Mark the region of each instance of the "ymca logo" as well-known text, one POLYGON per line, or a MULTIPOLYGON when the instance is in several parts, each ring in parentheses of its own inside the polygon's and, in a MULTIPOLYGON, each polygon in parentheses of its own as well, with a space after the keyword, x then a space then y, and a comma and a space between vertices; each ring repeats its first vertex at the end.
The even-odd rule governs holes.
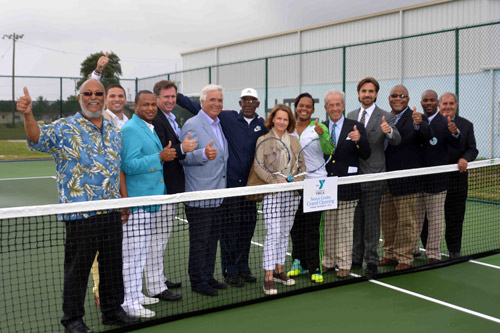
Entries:
POLYGON ((324 179, 320 180, 319 181, 319 185, 318 189, 320 190, 323 189, 323 188, 325 181, 324 179))

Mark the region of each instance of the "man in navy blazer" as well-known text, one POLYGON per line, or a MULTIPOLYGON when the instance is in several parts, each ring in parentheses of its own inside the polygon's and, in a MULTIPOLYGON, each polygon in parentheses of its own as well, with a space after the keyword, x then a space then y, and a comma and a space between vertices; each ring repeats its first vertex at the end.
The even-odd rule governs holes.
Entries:
MULTIPOLYGON (((418 234, 422 234, 422 242, 426 249, 426 253, 429 263, 439 262, 441 258, 440 248, 443 230, 443 212, 448 184, 448 174, 434 174, 424 176, 420 178, 423 186, 423 191, 418 198, 417 207, 418 234), (428 221, 424 226, 424 220, 428 221)), ((423 144, 421 152, 423 167, 435 166, 448 164, 448 150, 452 147, 459 148, 459 132, 456 126, 451 126, 451 117, 445 118, 437 112, 438 106, 438 96, 436 92, 432 90, 427 90, 422 94, 421 103, 424 113, 434 134, 433 138, 423 144)), ((416 244, 416 253, 419 253, 417 237, 416 244)))
MULTIPOLYGON (((192 139, 197 141, 199 147, 191 152, 187 152, 185 158, 181 163, 184 167, 186 182, 186 192, 195 191, 219 189, 226 187, 227 162, 229 154, 228 143, 222 130, 218 116, 222 110, 223 101, 222 86, 208 85, 202 89, 200 96, 202 108, 198 114, 187 121, 182 128, 181 140, 185 139, 189 132, 192 139)), ((186 214, 189 224, 190 248, 188 270, 192 290, 203 295, 212 296, 218 295, 217 289, 225 289, 226 285, 215 280, 213 275, 217 249, 217 244, 220 238, 222 224, 224 217, 223 198, 217 199, 193 201, 185 203, 186 214)))
MULTIPOLYGON (((383 238, 384 256, 380 261, 380 265, 398 264, 396 270, 409 269, 413 263, 413 252, 417 234, 416 206, 418 194, 421 190, 420 183, 418 177, 403 178, 392 179, 388 180, 388 189, 383 195, 381 210, 381 223, 383 238)), ((399 146, 388 145, 386 151, 386 167, 387 171, 403 170, 422 167, 420 147, 427 141, 432 139, 433 133, 428 124, 426 117, 416 111, 416 106, 412 111, 408 106, 410 98, 407 89, 402 85, 398 85, 392 88, 389 97, 389 103, 392 109, 392 113, 395 117, 394 121, 402 139, 399 146)))
POLYGON ((478 154, 474 133, 473 124, 465 118, 456 115, 458 104, 457 95, 448 92, 441 95, 439 102, 439 108, 440 112, 443 116, 451 118, 451 127, 456 126, 460 132, 460 149, 452 148, 448 150, 448 162, 454 164, 458 165, 459 171, 450 173, 449 184, 445 202, 445 218, 446 228, 445 237, 450 257, 455 258, 460 256, 462 236, 462 229, 465 213, 466 203, 468 188, 468 174, 467 170, 468 162, 474 161, 478 154))
MULTIPOLYGON (((329 129, 332 140, 335 144, 335 150, 331 161, 325 166, 329 177, 336 176, 340 177, 359 174, 359 158, 366 159, 370 157, 371 151, 363 124, 353 120, 345 118, 343 114, 345 107, 345 96, 343 92, 332 89, 325 94, 325 109, 329 116, 329 120, 325 124, 329 129)), ((338 187, 338 209, 325 211, 325 243, 322 264, 324 272, 332 269, 336 265, 339 269, 336 277, 344 278, 349 276, 352 262, 353 230, 355 209, 359 198, 360 192, 359 184, 351 184, 338 187)))
MULTIPOLYGON (((379 88, 379 82, 374 77, 366 77, 359 82, 357 86, 358 98, 362 106, 346 115, 348 119, 357 120, 365 125, 368 140, 371 150, 370 158, 359 160, 359 168, 361 174, 377 173, 386 172, 384 147, 386 144, 397 145, 401 142, 401 137, 394 124, 393 115, 386 111, 379 108, 375 103, 377 99, 379 88)), ((386 180, 367 182, 360 184, 360 198, 355 212, 352 264, 353 268, 361 268, 365 259, 366 265, 365 276, 372 276, 377 273, 379 260, 378 253, 380 234, 380 209, 382 196, 387 186, 386 180)))
MULTIPOLYGON (((136 95, 134 107, 135 113, 132 118, 122 128, 123 137, 122 162, 122 169, 126 176, 127 191, 129 197, 157 195, 165 194, 162 169, 162 162, 174 160, 176 153, 170 146, 163 148, 159 139, 155 132, 152 123, 157 111, 156 98, 152 92, 143 90, 136 95)), ((133 208, 129 219, 123 228, 123 275, 125 290, 125 299, 122 306, 127 313, 133 316, 147 318, 153 317, 156 313, 142 306, 157 303, 158 299, 146 297, 142 294, 142 277, 151 239, 152 227, 155 223, 158 213, 162 208, 158 205, 145 206, 133 208)), ((157 297, 160 295, 151 295, 157 297)))

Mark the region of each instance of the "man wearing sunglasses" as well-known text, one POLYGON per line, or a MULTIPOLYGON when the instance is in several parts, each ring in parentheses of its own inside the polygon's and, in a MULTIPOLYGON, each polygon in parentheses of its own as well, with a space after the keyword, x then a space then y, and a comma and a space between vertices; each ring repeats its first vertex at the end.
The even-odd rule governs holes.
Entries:
MULTIPOLYGON (((268 131, 264 124, 264 119, 255 112, 260 104, 257 91, 252 88, 246 88, 241 91, 239 104, 241 108, 240 112, 229 110, 222 111, 219 115, 221 126, 229 146, 229 157, 227 167, 227 188, 246 186, 255 153, 256 140, 268 131)), ((221 238, 222 269, 226 283, 234 287, 241 287, 246 282, 255 283, 256 279, 251 273, 248 263, 250 246, 256 223, 256 204, 241 197, 225 198, 226 214, 226 221, 221 238)), ((177 97, 177 104, 195 115, 201 108, 200 104, 179 93, 177 97)))
MULTIPOLYGON (((60 119, 48 125, 39 126, 32 114, 32 101, 27 88, 24 88, 24 94, 17 103, 17 110, 23 114, 29 149, 50 153, 56 162, 56 169, 60 203, 79 202, 118 198, 126 193, 120 186, 120 179, 122 140, 121 132, 109 121, 102 117, 104 102, 104 86, 98 81, 91 79, 82 84, 78 98, 82 111, 70 117, 60 119), (101 165, 102 168, 95 169, 94 165, 101 165), (97 143, 95 138, 100 138, 97 143)), ((58 217, 65 223, 66 231, 64 270, 63 317, 61 321, 67 332, 92 332, 83 322, 85 297, 90 269, 97 251, 99 251, 101 304, 102 320, 104 324, 126 325, 138 322, 138 319, 127 315, 121 306, 124 298, 124 291, 122 273, 122 225, 127 219, 116 211, 91 211, 87 212, 65 214, 58 217)))
MULTIPOLYGON (((384 257, 380 261, 380 265, 388 265, 397 264, 396 271, 410 268, 413 263, 413 252, 415 241, 417 237, 417 225, 416 213, 417 195, 421 190, 421 183, 419 177, 410 177, 388 180, 388 187, 383 196, 381 210, 381 223, 383 238, 384 257)), ((421 157, 421 146, 433 138, 433 133, 425 116, 417 112, 416 107, 411 110, 408 105, 410 99, 407 88, 402 85, 396 85, 390 92, 389 100, 395 125, 401 136, 400 146, 388 145, 386 151, 386 171, 391 171, 418 168, 422 166, 421 157)))

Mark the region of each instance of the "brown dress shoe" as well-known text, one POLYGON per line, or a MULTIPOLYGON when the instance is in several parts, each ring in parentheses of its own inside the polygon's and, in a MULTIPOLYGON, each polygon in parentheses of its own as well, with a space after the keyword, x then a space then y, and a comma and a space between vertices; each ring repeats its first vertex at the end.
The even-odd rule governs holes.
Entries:
POLYGON ((349 276, 350 272, 350 270, 348 269, 339 269, 337 273, 337 277, 340 278, 345 278, 349 276))
POLYGON ((396 269, 397 271, 402 270, 408 269, 412 267, 410 266, 412 265, 406 264, 401 263, 397 265, 396 269))
POLYGON ((383 257, 380 261, 379 265, 383 266, 384 265, 390 265, 397 264, 397 260, 393 259, 388 259, 390 258, 383 257))

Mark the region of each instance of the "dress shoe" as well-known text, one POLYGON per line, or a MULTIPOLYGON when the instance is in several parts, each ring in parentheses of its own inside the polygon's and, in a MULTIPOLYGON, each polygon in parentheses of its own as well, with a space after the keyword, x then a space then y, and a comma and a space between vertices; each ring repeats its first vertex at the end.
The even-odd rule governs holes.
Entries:
POLYGON ((336 275, 337 275, 338 278, 345 278, 349 277, 350 271, 349 269, 339 269, 336 275))
POLYGON ((369 263, 371 264, 367 264, 365 271, 365 275, 368 277, 371 277, 377 274, 378 272, 378 268, 376 264, 369 263))
POLYGON ((243 287, 244 285, 244 280, 238 275, 233 275, 229 276, 225 276, 224 278, 224 281, 229 285, 233 287, 243 287))
POLYGON ((182 284, 181 282, 175 282, 167 280, 166 282, 165 280, 165 285, 166 285, 168 289, 172 289, 179 288, 183 285, 182 284))
POLYGON ((258 280, 252 275, 252 274, 249 270, 248 272, 240 272, 240 277, 245 281, 243 282, 254 283, 258 280))
POLYGON ((461 252, 449 252, 449 257, 452 259, 459 258, 461 256, 460 253, 461 252))
POLYGON ((64 324, 65 329, 65 333, 92 333, 93 331, 88 328, 81 319, 69 323, 65 325, 64 324))
POLYGON ((217 289, 222 290, 220 289, 225 289, 228 287, 223 283, 216 281, 218 280, 212 279, 207 282, 209 286, 213 288, 213 289, 217 289))
POLYGON ((192 287, 192 291, 193 291, 202 295, 209 296, 216 296, 218 295, 218 291, 210 286, 208 285, 199 285, 201 286, 196 286, 192 287))
POLYGON ((351 266, 351 269, 361 269, 362 267, 362 263, 357 262, 353 262, 351 266))
POLYGON ((396 269, 397 271, 402 270, 408 269, 412 267, 410 266, 412 265, 406 264, 401 263, 397 265, 396 269))
POLYGON ((144 299, 139 303, 142 305, 150 305, 155 304, 159 302, 159 299, 150 297, 144 296, 144 299))
POLYGON ((429 258, 427 261, 428 264, 433 264, 438 263, 442 260, 440 260, 436 258, 429 258))
POLYGON ((158 299, 166 301, 177 301, 181 299, 183 297, 180 295, 175 293, 170 291, 170 290, 167 289, 165 290, 159 294, 152 296, 156 299, 158 299))
POLYGON ((140 322, 140 319, 136 317, 133 317, 129 315, 120 307, 115 313, 111 315, 107 315, 102 317, 102 323, 105 325, 116 325, 123 326, 128 325, 135 324, 140 322))
POLYGON ((383 266, 386 265, 392 265, 397 264, 397 260, 396 259, 392 259, 384 257, 380 260, 379 265, 383 266))

